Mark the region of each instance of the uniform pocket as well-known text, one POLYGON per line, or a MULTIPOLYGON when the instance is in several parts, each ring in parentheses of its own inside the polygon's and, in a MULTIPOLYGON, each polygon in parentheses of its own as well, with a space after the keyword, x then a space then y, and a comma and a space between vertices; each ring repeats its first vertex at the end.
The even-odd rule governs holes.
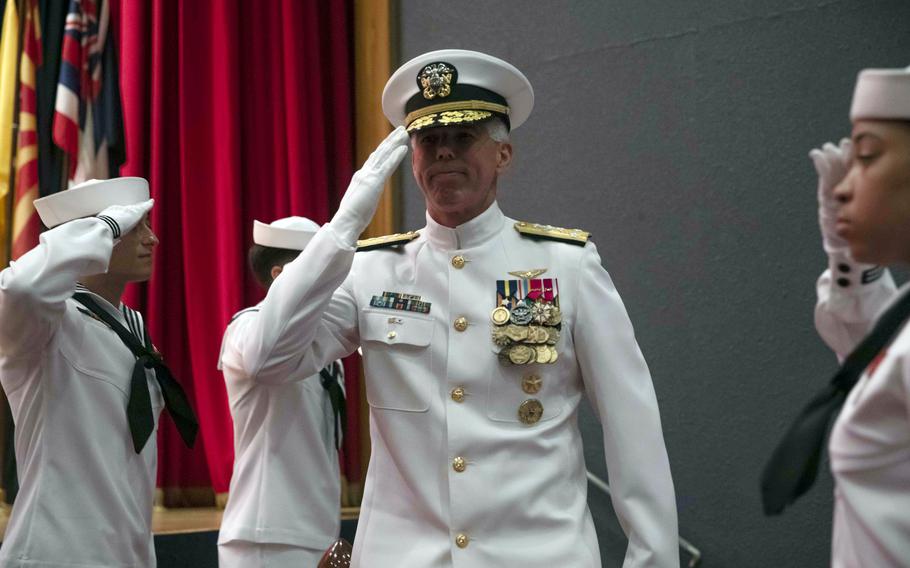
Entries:
POLYGON ((490 419, 501 422, 523 423, 529 427, 553 419, 561 414, 566 401, 564 380, 561 380, 559 365, 541 365, 537 364, 504 366, 497 363, 500 367, 499 373, 495 373, 490 382, 487 399, 487 414, 490 419), (538 408, 541 414, 536 414, 538 408))
POLYGON ((61 339, 59 343, 60 353, 73 369, 85 377, 106 383, 118 389, 124 397, 128 396, 131 376, 135 358, 118 337, 107 325, 88 316, 81 314, 74 318, 64 318, 61 339))
POLYGON ((432 386, 430 371, 432 362, 430 346, 434 330, 433 318, 388 310, 362 310, 360 319, 361 339, 366 377, 367 400, 372 408, 410 412, 423 412, 428 410, 432 386))

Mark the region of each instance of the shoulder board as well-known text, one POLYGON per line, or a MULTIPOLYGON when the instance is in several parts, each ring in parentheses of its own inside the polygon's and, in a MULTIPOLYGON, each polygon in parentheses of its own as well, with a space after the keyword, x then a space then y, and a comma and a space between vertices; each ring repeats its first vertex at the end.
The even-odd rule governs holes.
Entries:
POLYGON ((419 237, 419 231, 410 231, 405 233, 400 233, 365 239, 358 240, 356 244, 356 251, 361 252, 400 245, 419 237))
POLYGON ((234 322, 236 320, 241 316, 247 313, 260 311, 260 309, 257 305, 253 307, 250 307, 242 310, 233 315, 230 320, 229 324, 234 322))
POLYGON ((514 228, 523 236, 539 239, 559 241, 581 246, 585 245, 590 237, 590 233, 579 229, 568 229, 547 225, 543 225, 519 221, 514 224, 514 228))

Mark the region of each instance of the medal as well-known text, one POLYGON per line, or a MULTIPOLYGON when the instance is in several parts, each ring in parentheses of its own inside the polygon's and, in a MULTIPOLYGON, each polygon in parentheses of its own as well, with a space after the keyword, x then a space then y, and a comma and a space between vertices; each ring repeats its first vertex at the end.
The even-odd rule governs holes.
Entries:
POLYGON ((549 363, 552 364, 556 362, 558 358, 558 353, 554 346, 548 346, 548 347, 550 351, 550 356, 549 363))
POLYGON ((537 345, 534 349, 536 353, 536 363, 543 364, 548 363, 551 359, 551 354, 549 346, 541 345, 537 345))
POLYGON ((542 385, 542 381, 540 377, 536 375, 527 375, 522 381, 522 389, 525 393, 530 394, 535 394, 540 391, 542 385))
POLYGON ((531 307, 532 320, 539 324, 546 324, 552 316, 554 306, 553 305, 543 301, 536 301, 531 307))
POLYGON ((558 329, 554 327, 546 328, 547 336, 546 343, 550 345, 555 345, 559 339, 560 333, 558 329))
POLYGON ((510 345, 513 340, 509 338, 504 331, 500 328, 496 328, 493 332, 492 336, 494 344, 500 347, 504 347, 510 345))
POLYGON ((509 358, 512 363, 518 365, 526 364, 532 361, 536 356, 535 350, 527 345, 518 344, 510 346, 509 350, 509 358))
POLYGON ((504 306, 500 306, 493 309, 491 313, 491 319, 494 324, 498 326, 504 325, 509 322, 511 314, 508 308, 504 306))
POLYGON ((531 425, 536 423, 541 419, 543 412, 543 407, 540 401, 536 399, 530 399, 521 403, 518 409, 518 417, 521 422, 527 425, 531 425))
POLYGON ((531 309, 523 303, 521 303, 512 308, 510 319, 511 323, 520 326, 526 326, 531 322, 532 318, 531 309))
POLYGON ((561 323, 561 314, 560 310, 557 306, 553 305, 545 323, 548 325, 553 326, 557 325, 561 323))
POLYGON ((528 338, 529 332, 529 328, 510 324, 505 329, 505 335, 514 342, 524 342, 528 338))

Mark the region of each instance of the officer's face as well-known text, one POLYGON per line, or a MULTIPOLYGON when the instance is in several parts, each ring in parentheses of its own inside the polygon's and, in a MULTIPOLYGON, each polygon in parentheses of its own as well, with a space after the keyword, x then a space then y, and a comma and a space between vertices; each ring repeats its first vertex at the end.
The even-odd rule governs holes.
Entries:
POLYGON ((495 199, 498 175, 506 169, 511 162, 512 148, 510 144, 498 142, 491 139, 484 125, 465 125, 432 128, 419 131, 412 136, 412 168, 414 176, 425 197, 428 210, 433 219, 445 226, 453 227, 464 223, 483 212, 495 199))
POLYGON ((910 123, 899 121, 881 121, 864 120, 855 122, 852 135, 854 152, 851 166, 843 182, 835 188, 835 196, 843 204, 836 227, 838 234, 848 241, 852 256, 858 261, 879 264, 910 262, 910 123))
POLYGON ((153 259, 153 253, 159 241, 151 227, 150 217, 146 215, 140 223, 128 233, 122 236, 120 241, 116 244, 112 252, 108 273, 110 275, 126 281, 145 281, 149 279, 152 273, 153 259))

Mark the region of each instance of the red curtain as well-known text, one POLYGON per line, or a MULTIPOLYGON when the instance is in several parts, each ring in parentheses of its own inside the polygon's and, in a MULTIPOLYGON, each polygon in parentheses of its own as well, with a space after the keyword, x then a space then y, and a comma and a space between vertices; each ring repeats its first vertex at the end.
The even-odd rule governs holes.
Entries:
MULTIPOLYGON (((212 487, 219 493, 228 489, 233 459, 233 433, 223 380, 216 368, 222 333, 232 314, 262 297, 245 264, 254 218, 266 222, 289 215, 301 215, 326 223, 352 174, 353 129, 352 124, 351 7, 347 1, 299 0, 252 1, 246 0, 112 0, 112 19, 119 48, 127 159, 120 174, 148 177, 156 203, 151 222, 161 241, 151 282, 128 291, 127 301, 147 314, 151 335, 178 378, 186 385, 199 415, 201 435, 194 450, 186 450, 168 418, 159 433, 159 487, 212 487)), ((349 392, 357 401, 356 367, 349 367, 349 392)), ((360 477, 359 463, 346 463, 349 476, 360 477)), ((356 411, 348 432, 358 432, 356 411)))

